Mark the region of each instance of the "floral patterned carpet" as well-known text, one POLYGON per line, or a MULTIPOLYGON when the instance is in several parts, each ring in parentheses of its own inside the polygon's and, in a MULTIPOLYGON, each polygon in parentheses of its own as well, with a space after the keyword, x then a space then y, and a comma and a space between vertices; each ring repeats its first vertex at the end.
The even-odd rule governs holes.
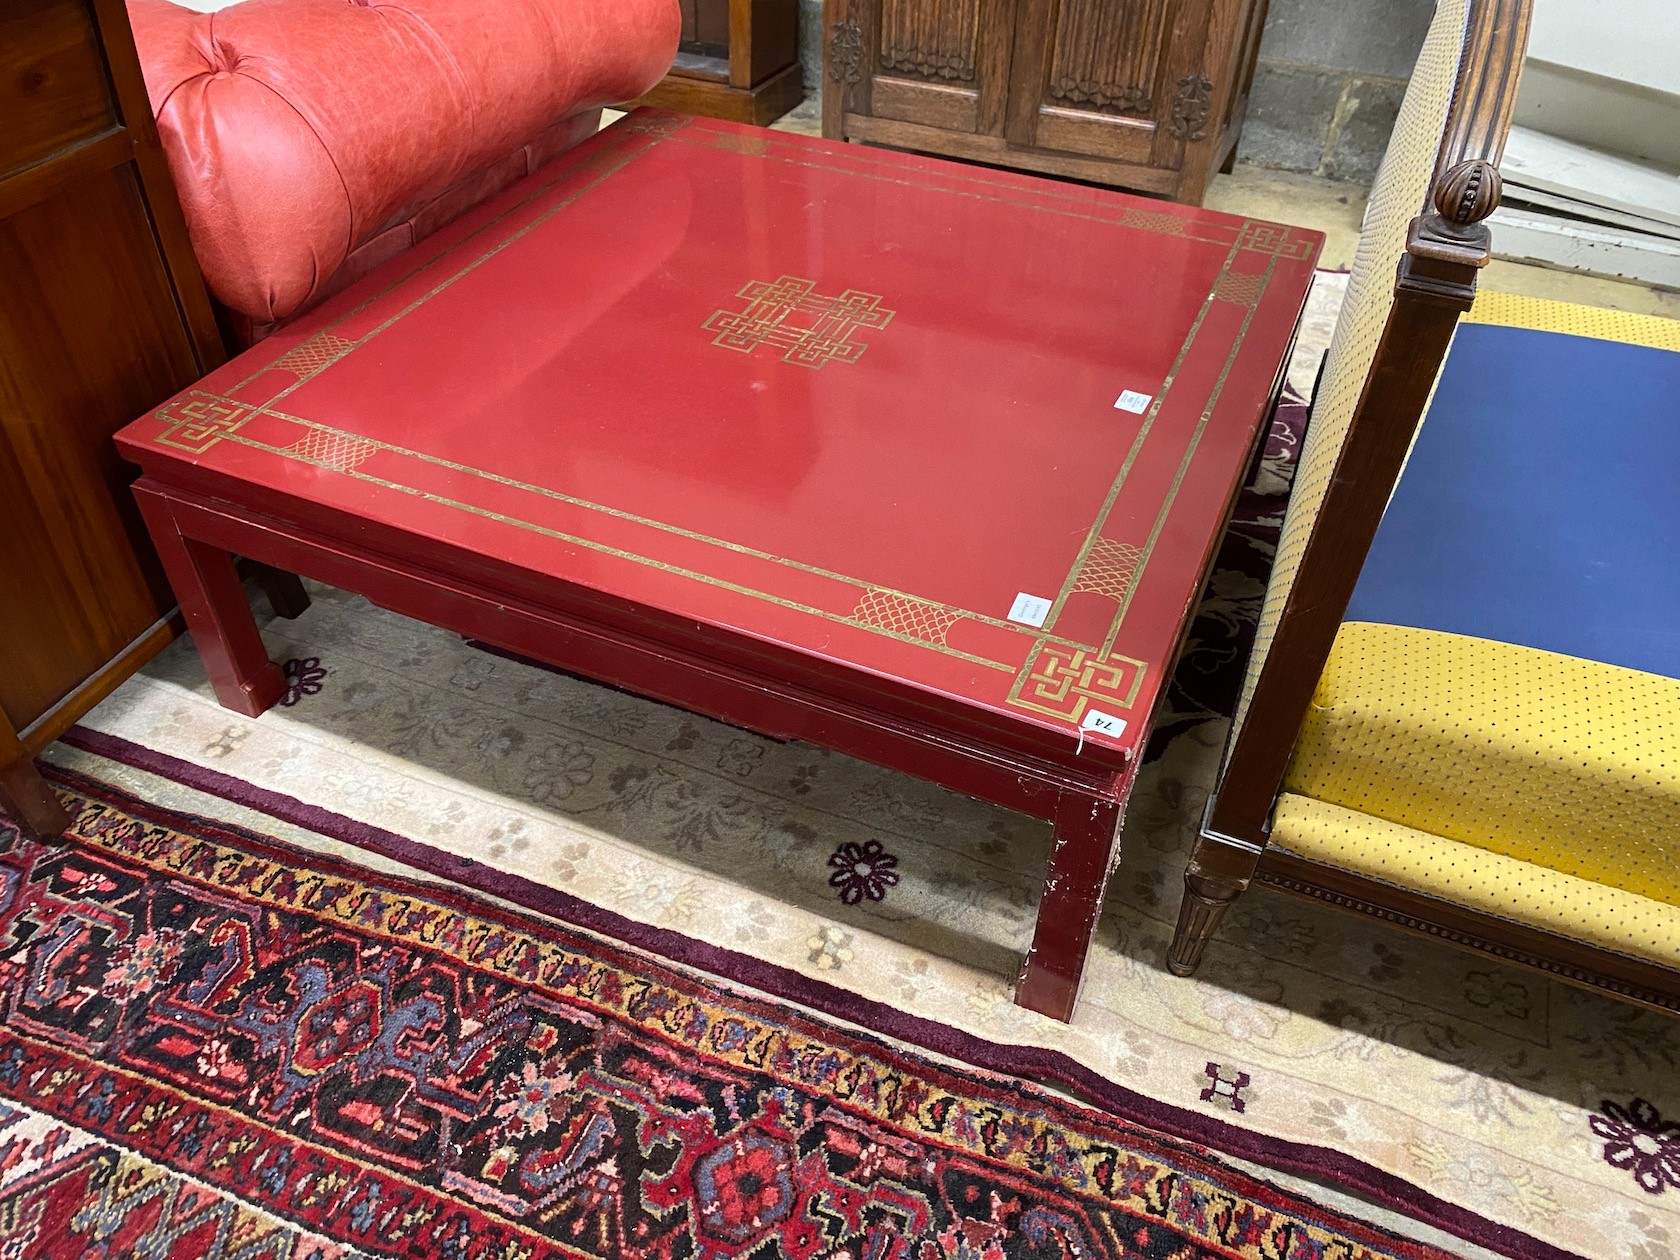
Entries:
MULTIPOLYGON (((293 683, 284 706, 252 722, 217 707, 189 642, 178 643, 110 698, 47 757, 159 804, 209 816, 387 871, 441 876, 961 1061, 1036 1077, 1119 1115, 1250 1161, 1272 1178, 1307 1177, 1314 1195, 1423 1238, 1445 1239, 1459 1254, 1669 1260, 1680 1254, 1680 1023, 1264 888, 1249 892, 1231 913, 1194 979, 1172 978, 1163 964, 1189 841, 1213 776, 1301 428, 1301 408, 1287 409, 1207 596, 1123 831, 1122 853, 1076 1021, 1060 1026, 1011 1005, 1008 986, 1030 933, 1047 841, 1045 825, 810 746, 772 741, 501 656, 323 587, 302 619, 268 623, 264 636, 293 683)), ((1290 384, 1304 394, 1336 310, 1336 277, 1321 277, 1290 384)))
POLYGON ((711 1260, 740 1255, 791 1260, 1267 1260, 1311 1256, 1353 1260, 1448 1260, 1445 1252, 1353 1221, 1245 1176, 1193 1146, 1065 1101, 1020 1081, 949 1068, 556 924, 143 804, 88 779, 57 773, 76 819, 61 843, 28 842, 0 821, 4 1018, 0 1026, 0 1250, 8 1257, 134 1256, 168 1260, 318 1260, 376 1254, 454 1260, 711 1260))

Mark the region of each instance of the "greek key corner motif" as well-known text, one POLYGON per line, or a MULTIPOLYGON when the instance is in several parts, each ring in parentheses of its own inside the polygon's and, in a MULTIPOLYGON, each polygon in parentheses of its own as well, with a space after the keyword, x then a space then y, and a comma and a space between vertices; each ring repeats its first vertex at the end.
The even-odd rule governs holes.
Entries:
POLYGON ((236 432, 253 413, 253 409, 211 395, 193 395, 158 408, 154 415, 168 426, 156 439, 158 444, 195 454, 204 453, 224 437, 236 432))
POLYGON ((1011 704, 1078 723, 1092 702, 1108 708, 1128 709, 1135 700, 1147 669, 1142 662, 1046 641, 1029 658, 1010 695, 1011 704))
POLYGON ((1258 221, 1247 221, 1242 228, 1239 239, 1239 247, 1244 250, 1274 255, 1281 259, 1302 260, 1310 256, 1313 248, 1312 240, 1304 236, 1298 236, 1287 226, 1258 221))

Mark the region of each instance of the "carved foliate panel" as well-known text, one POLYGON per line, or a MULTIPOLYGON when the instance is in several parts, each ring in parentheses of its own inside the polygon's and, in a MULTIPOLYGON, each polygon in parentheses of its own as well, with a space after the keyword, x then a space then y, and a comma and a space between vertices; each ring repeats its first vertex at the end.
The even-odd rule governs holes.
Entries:
POLYGON ((1166 22, 1173 0, 1064 0, 1058 5, 1047 87, 1049 101, 1063 106, 1117 114, 1147 114, 1154 111, 1159 64, 1164 47, 1166 22))
POLYGON ((829 76, 840 85, 855 84, 860 81, 860 63, 862 43, 862 30, 854 19, 833 23, 830 35, 828 62, 829 76))
POLYGON ((1203 139, 1211 105, 1212 82, 1204 76, 1194 74, 1180 79, 1179 89, 1174 98, 1171 127, 1174 135, 1182 139, 1194 141, 1203 139))
POLYGON ((970 84, 975 80, 981 0, 882 0, 880 14, 879 57, 881 69, 895 74, 937 82, 970 84))

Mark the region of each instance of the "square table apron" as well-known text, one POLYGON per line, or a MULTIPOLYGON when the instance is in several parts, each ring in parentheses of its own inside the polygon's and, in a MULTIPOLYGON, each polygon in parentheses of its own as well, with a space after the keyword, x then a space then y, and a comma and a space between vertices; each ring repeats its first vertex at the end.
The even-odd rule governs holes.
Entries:
MULTIPOLYGON (((229 550, 348 586, 396 609, 774 734, 810 738, 1057 821, 1057 845, 1083 830, 1108 833, 1100 860, 1065 871, 1098 906, 1118 816, 1230 509, 1273 401, 1323 238, 1304 230, 979 168, 643 110, 622 120, 122 430, 117 443, 146 472, 136 489, 201 650, 220 638, 233 665, 210 669, 223 702, 258 713, 279 694, 225 560, 229 550), (658 660, 646 671, 568 637, 582 625, 658 660), (1011 619, 1022 594, 1047 604, 1042 626, 1011 619), (384 590, 395 574, 430 574, 434 591, 384 590), (532 632, 544 608, 568 622, 556 639, 532 632), (1124 720, 1117 734, 1090 726, 1104 716, 1124 720)), ((1067 1019, 1078 972, 1049 997, 1021 999, 1067 1019)))

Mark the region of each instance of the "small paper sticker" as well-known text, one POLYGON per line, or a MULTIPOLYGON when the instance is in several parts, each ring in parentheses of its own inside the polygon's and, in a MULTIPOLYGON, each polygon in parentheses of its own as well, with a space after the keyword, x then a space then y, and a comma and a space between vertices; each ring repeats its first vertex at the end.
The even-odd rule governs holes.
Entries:
POLYGON ((1138 414, 1143 413, 1148 407, 1152 400, 1152 396, 1128 390, 1123 392, 1114 404, 1115 408, 1138 414))
POLYGON ((1124 732, 1128 723, 1124 719, 1092 709, 1087 711, 1080 725, 1081 729, 1092 731, 1119 738, 1124 732))
POLYGON ((1043 626, 1052 606, 1051 601, 1020 592, 1008 614, 1008 620, 1038 628, 1043 626))

